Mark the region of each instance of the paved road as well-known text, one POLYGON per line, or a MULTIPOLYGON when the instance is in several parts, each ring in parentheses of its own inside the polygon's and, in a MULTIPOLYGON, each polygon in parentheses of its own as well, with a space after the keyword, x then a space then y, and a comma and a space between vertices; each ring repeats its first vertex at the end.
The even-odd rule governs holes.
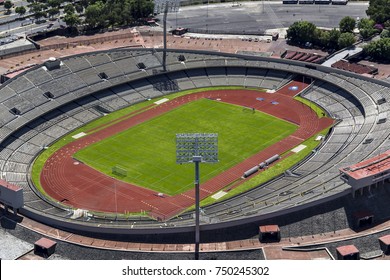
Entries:
MULTIPOLYGON (((181 7, 178 13, 169 13, 168 18, 168 26, 176 27, 176 26, 207 29, 211 30, 254 31, 270 29, 286 28, 294 22, 301 20, 306 20, 314 23, 319 27, 333 28, 338 26, 339 21, 346 16, 350 16, 354 18, 362 18, 367 17, 365 13, 369 3, 349 3, 345 6, 341 5, 284 5, 279 1, 267 2, 260 1, 256 2, 243 2, 240 6, 232 7, 232 3, 224 4, 212 4, 200 6, 181 7)), ((157 16, 162 20, 162 15, 157 16)))

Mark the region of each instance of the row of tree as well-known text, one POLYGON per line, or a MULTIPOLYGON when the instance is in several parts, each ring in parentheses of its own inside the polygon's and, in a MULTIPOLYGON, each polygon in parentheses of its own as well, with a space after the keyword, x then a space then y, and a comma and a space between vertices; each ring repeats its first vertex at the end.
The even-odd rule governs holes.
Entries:
POLYGON ((376 23, 377 28, 381 29, 380 38, 379 40, 374 40, 366 45, 364 48, 364 53, 368 56, 375 60, 390 63, 390 0, 370 0, 368 9, 367 9, 366 13, 372 21, 376 23))
POLYGON ((390 38, 388 37, 386 38, 382 38, 378 40, 372 42, 365 46, 364 49, 365 54, 369 56, 373 59, 379 61, 387 63, 390 62, 390 38))
MULTIPOLYGON (((81 23, 86 24, 90 29, 127 25, 131 24, 140 19, 148 17, 153 14, 154 6, 153 0, 81 0, 78 4, 65 6, 64 13, 65 13, 64 20, 68 26, 73 27, 81 23), (79 14, 83 14, 83 19, 82 21, 79 14)), ((61 0, 54 0, 59 1, 61 0)))
POLYGON ((379 24, 386 24, 390 27, 390 0, 370 0, 369 2, 369 6, 366 12, 367 15, 375 22, 379 24))
POLYGON ((292 25, 291 25, 287 31, 287 38, 292 44, 303 45, 308 43, 321 48, 332 50, 338 50, 353 45, 356 41, 356 37, 353 33, 357 32, 362 39, 366 40, 379 33, 382 30, 376 28, 375 21, 371 19, 365 18, 362 19, 357 22, 354 18, 347 16, 342 19, 339 23, 339 29, 323 30, 318 28, 312 23, 305 21, 296 22, 292 25))
POLYGON ((154 6, 154 2, 151 0, 115 0, 97 1, 91 0, 89 4, 85 9, 84 15, 86 20, 84 22, 92 28, 100 28, 104 27, 113 26, 127 25, 139 19, 146 18, 153 14, 154 6))
POLYGON ((322 48, 330 50, 336 50, 344 48, 353 45, 356 41, 355 37, 352 32, 354 28, 351 23, 348 16, 348 19, 341 21, 339 30, 335 28, 331 30, 323 30, 316 27, 313 23, 306 21, 301 21, 293 23, 288 29, 286 37, 291 44, 303 46, 308 45, 313 45, 322 48))
MULTIPOLYGON (((62 8, 64 12, 64 21, 69 27, 74 27, 80 24, 84 24, 91 28, 102 28, 112 26, 128 25, 140 19, 148 17, 153 14, 154 6, 153 0, 81 0, 77 1, 63 0, 27 0, 29 11, 37 20, 48 17, 53 19, 59 15, 62 8)), ((27 11, 25 7, 21 6, 15 9, 15 12, 23 16, 27 11)), ((10 5, 9 10, 13 6, 12 2, 7 0, 5 5, 6 9, 10 5)))

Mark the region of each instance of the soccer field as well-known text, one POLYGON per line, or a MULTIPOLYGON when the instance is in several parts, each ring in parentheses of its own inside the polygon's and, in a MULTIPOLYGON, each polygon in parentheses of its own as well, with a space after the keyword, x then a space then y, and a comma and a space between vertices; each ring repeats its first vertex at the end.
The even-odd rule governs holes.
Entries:
POLYGON ((194 178, 194 169, 193 164, 176 165, 176 133, 218 133, 219 157, 219 162, 215 164, 201 164, 201 183, 215 176, 265 148, 277 142, 291 134, 297 129, 295 125, 260 112, 233 105, 207 99, 201 99, 186 104, 176 109, 103 140, 77 152, 73 157, 108 175, 130 183, 170 195, 174 195, 193 188, 194 178), (117 165, 123 167, 127 172, 126 177, 113 174, 112 167, 117 165))

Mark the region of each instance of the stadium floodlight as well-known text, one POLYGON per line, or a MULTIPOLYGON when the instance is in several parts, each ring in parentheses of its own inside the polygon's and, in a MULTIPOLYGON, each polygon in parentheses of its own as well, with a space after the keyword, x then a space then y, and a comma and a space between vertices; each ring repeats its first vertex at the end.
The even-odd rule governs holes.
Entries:
POLYGON ((163 19, 163 60, 162 64, 163 68, 163 71, 166 72, 166 62, 167 42, 167 16, 168 12, 176 12, 176 28, 177 26, 177 13, 179 10, 180 4, 180 0, 154 0, 154 12, 155 14, 159 13, 164 12, 163 19))
POLYGON ((200 230, 200 176, 199 163, 214 163, 218 162, 218 134, 212 133, 184 133, 180 134, 176 134, 176 161, 178 164, 189 163, 195 163, 195 259, 198 260, 199 258, 200 230))

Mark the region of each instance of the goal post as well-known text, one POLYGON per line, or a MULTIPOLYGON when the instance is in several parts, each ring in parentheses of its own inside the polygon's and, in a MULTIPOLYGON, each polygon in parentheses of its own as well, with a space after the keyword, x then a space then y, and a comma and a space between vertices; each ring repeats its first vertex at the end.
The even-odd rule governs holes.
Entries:
POLYGON ((122 177, 126 177, 127 175, 127 169, 122 166, 118 165, 116 165, 112 167, 112 174, 122 177))
POLYGON ((256 108, 252 107, 243 106, 242 109, 243 112, 246 113, 250 113, 254 114, 255 113, 255 109, 256 108))

